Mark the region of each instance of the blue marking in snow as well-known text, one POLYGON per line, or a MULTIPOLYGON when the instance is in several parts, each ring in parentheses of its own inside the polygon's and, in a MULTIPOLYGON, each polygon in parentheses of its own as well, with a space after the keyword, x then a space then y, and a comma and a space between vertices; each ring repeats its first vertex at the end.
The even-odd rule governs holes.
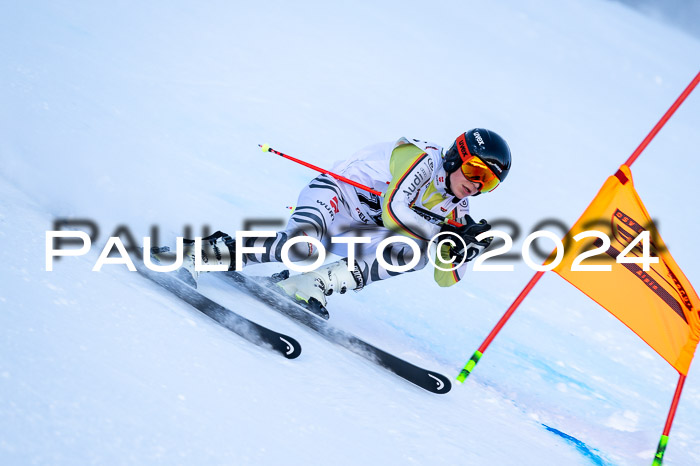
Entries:
POLYGON ((578 451, 585 457, 591 460, 593 465, 604 466, 608 466, 608 463, 599 456, 597 449, 590 448, 587 444, 576 438, 556 429, 544 424, 540 424, 549 431, 561 437, 575 446, 578 451))
POLYGON ((590 393, 597 393, 594 389, 582 381, 575 379, 561 372, 550 365, 546 362, 538 358, 533 358, 527 353, 515 350, 513 354, 527 361, 535 368, 544 371, 543 378, 553 381, 559 381, 568 383, 576 386, 583 391, 590 393))

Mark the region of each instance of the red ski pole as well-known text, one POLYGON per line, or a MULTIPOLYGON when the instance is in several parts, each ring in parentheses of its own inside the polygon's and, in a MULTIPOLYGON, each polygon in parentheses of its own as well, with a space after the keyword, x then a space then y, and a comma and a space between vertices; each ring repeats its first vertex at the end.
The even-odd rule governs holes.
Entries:
POLYGON ((258 145, 260 146, 263 152, 270 152, 317 171, 331 176, 336 179, 382 197, 385 195, 381 192, 368 187, 362 184, 322 168, 301 160, 288 155, 273 149, 267 144, 258 145))
MULTIPOLYGON (((271 148, 268 144, 259 145, 259 146, 263 152, 270 152, 297 163, 322 173, 331 176, 336 179, 384 198, 384 193, 373 189, 360 183, 325 169, 301 160, 271 148)), ((439 222, 449 224, 457 227, 464 226, 457 222, 416 206, 411 206, 412 209, 420 213, 431 217, 439 222)))

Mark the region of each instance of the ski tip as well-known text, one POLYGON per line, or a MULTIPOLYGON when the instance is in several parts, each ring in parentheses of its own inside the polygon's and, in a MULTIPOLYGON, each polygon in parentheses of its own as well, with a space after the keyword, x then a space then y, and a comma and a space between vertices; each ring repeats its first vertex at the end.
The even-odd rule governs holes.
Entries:
POLYGON ((270 148, 271 147, 267 144, 264 144, 260 145, 259 143, 259 146, 263 152, 269 152, 270 148))
POLYGON ((278 338, 282 341, 286 348, 284 349, 283 354, 287 359, 295 359, 300 356, 302 351, 300 343, 294 339, 290 337, 285 335, 278 338))
POLYGON ((451 383, 449 379, 441 374, 428 372, 428 376, 432 379, 433 384, 429 384, 425 388, 434 393, 441 394, 448 393, 451 389, 451 383))

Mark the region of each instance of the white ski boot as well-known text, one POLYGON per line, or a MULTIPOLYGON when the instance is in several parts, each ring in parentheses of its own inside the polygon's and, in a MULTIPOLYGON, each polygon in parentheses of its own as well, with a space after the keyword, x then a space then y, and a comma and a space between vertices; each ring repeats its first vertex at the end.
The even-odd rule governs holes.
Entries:
POLYGON ((330 318, 326 308, 327 303, 326 296, 330 296, 334 291, 344 294, 347 290, 359 290, 365 285, 357 263, 354 264, 354 269, 349 272, 346 258, 327 265, 315 270, 290 277, 277 283, 287 295, 306 304, 304 307, 315 314, 325 319, 330 318))
MULTIPOLYGON (((229 271, 235 270, 235 240, 228 235, 218 230, 216 233, 202 239, 201 261, 203 265, 227 265, 229 271)), ((175 272, 178 278, 188 284, 196 288, 201 271, 195 269, 195 254, 194 241, 185 239, 183 246, 183 265, 175 272)))

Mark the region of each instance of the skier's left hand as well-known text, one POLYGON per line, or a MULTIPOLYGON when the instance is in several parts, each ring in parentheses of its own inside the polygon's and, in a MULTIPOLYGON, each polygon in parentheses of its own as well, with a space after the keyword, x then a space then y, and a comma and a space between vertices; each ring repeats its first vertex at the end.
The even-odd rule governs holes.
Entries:
POLYGON ((465 222, 462 226, 456 227, 452 225, 446 224, 441 227, 441 232, 448 232, 457 234, 463 239, 464 244, 458 241, 456 246, 452 248, 452 253, 459 262, 464 256, 466 261, 471 261, 490 245, 494 237, 488 237, 479 241, 475 240, 477 236, 491 229, 491 225, 484 219, 479 222, 474 221, 468 214, 464 218, 465 222))

